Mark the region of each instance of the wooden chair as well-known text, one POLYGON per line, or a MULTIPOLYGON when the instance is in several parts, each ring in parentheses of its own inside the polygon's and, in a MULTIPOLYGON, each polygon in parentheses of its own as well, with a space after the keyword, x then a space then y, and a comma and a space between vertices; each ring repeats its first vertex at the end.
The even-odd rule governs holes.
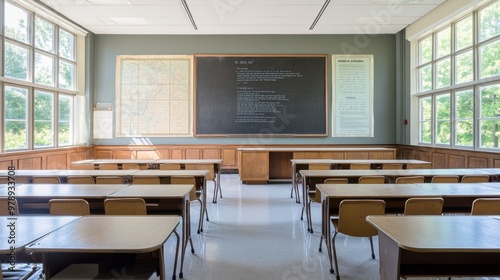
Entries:
POLYGON ((358 184, 384 184, 385 182, 385 177, 383 176, 360 176, 358 180, 358 184))
POLYGON ((420 183, 424 183, 424 177, 422 176, 409 176, 405 177, 400 177, 396 178, 395 183, 398 184, 403 184, 420 183))
POLYGON ((500 198, 478 198, 473 201, 471 212, 471 215, 500 215, 500 198))
POLYGON ((57 176, 33 176, 32 179, 32 183, 39 184, 60 184, 61 182, 60 178, 57 176))
POLYGON ((402 169, 403 164, 393 163, 384 163, 386 164, 382 164, 382 169, 402 169))
POLYGON ((331 169, 331 165, 326 163, 317 163, 313 164, 309 164, 308 167, 309 170, 329 170, 331 169))
POLYGON ((164 170, 180 170, 181 168, 180 164, 161 164, 159 167, 159 169, 164 170))
POLYGON ((124 163, 120 166, 122 166, 122 170, 139 170, 141 169, 139 164, 131 163, 124 163))
MULTIPOLYGON (((336 279, 340 279, 338 265, 338 260, 336 252, 335 240, 338 233, 341 233, 349 236, 360 237, 368 237, 370 241, 372 259, 375 259, 375 253, 374 253, 372 236, 376 236, 378 232, 375 228, 366 222, 366 217, 369 215, 385 215, 385 201, 381 200, 364 200, 343 200, 340 204, 338 217, 331 220, 335 229, 332 240, 333 254, 335 262, 335 270, 337 273, 336 279)), ((323 236, 321 236, 320 241, 319 251, 322 252, 321 245, 323 236)), ((330 273, 335 272, 331 266, 330 273)))
POLYGON ((105 215, 147 215, 146 204, 143 198, 109 198, 104 201, 104 207, 105 215))
POLYGON ((489 176, 487 175, 463 175, 461 179, 461 183, 476 183, 489 182, 489 176))
POLYGON ((70 184, 93 184, 95 183, 95 179, 91 176, 68 176, 67 179, 67 183, 70 184))
MULTIPOLYGON (((305 211, 308 218, 309 223, 308 228, 311 233, 313 232, 312 226, 311 215, 311 204, 312 202, 321 203, 321 195, 319 190, 315 187, 314 190, 309 190, 308 193, 306 205, 306 209, 302 208, 301 219, 302 221, 304 212, 305 211)), ((346 178, 329 178, 324 180, 324 184, 348 184, 348 179, 346 178)))
POLYGON ((355 170, 367 170, 371 169, 371 167, 370 163, 351 163, 350 165, 350 169, 355 170))
POLYGON ((117 176, 97 176, 95 180, 95 183, 98 184, 123 184, 123 180, 121 177, 117 176))
POLYGON ((190 193, 190 201, 198 201, 200 204, 200 215, 199 220, 198 233, 203 231, 202 226, 202 220, 204 215, 206 215, 206 221, 209 221, 208 212, 207 212, 204 204, 203 203, 202 196, 203 194, 201 189, 198 189, 198 187, 196 183, 196 178, 193 176, 172 176, 170 182, 171 180, 171 184, 187 184, 192 185, 194 186, 190 193), (205 212, 204 214, 204 210, 205 208, 205 212))
POLYGON ((445 175, 435 175, 437 176, 433 176, 431 180, 431 183, 459 183, 459 177, 450 175, 451 176, 445 175))
POLYGON ((405 204, 404 215, 442 215, 442 210, 444 201, 443 198, 408 198, 405 204))
POLYGON ((89 203, 84 199, 50 199, 49 202, 49 211, 51 215, 72 215, 81 216, 90 215, 90 210, 89 203))
POLYGON ((432 167, 433 166, 429 163, 409 163, 407 164, 406 165, 406 169, 431 169, 432 167))
POLYGON ((160 178, 156 176, 141 176, 137 175, 132 177, 132 184, 160 184, 160 178))
POLYGON ((101 163, 103 164, 99 164, 98 167, 99 170, 118 170, 118 166, 117 164, 105 163, 101 163))
POLYGON ((11 199, 7 197, 0 197, 0 216, 15 216, 19 215, 19 210, 17 201, 15 198, 11 199))

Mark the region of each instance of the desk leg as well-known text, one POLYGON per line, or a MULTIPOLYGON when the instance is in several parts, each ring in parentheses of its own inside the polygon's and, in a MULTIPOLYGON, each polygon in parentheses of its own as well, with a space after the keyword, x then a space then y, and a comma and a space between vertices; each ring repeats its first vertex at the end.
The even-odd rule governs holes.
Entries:
MULTIPOLYGON (((330 273, 333 274, 334 272, 333 265, 333 261, 332 244, 330 219, 329 208, 329 198, 327 198, 322 201, 322 237, 324 237, 328 253, 328 255, 330 266, 330 273)), ((321 243, 320 246, 321 248, 321 243)))
MULTIPOLYGON (((291 168, 291 172, 292 176, 291 180, 292 184, 291 194, 291 198, 293 198, 293 194, 296 188, 296 176, 295 169, 296 171, 295 165, 296 164, 292 163, 291 168)), ((299 203, 301 202, 297 201, 297 196, 296 198, 296 202, 299 203)))
POLYGON ((207 192, 206 187, 206 177, 203 177, 202 182, 202 188, 203 186, 202 193, 203 191, 202 204, 203 210, 201 215, 203 216, 201 217, 200 216, 200 221, 199 226, 198 233, 203 232, 203 217, 205 214, 207 217, 207 219, 205 220, 209 221, 208 217, 207 208, 206 202, 207 202, 206 196, 207 192))
POLYGON ((400 262, 400 249, 396 243, 384 233, 379 231, 378 234, 379 246, 380 270, 380 280, 396 280, 400 279, 400 270, 399 266, 400 262))
POLYGON ((220 191, 220 198, 222 198, 222 191, 220 188, 220 181, 221 169, 220 165, 216 164, 215 163, 214 168, 218 169, 217 170, 216 175, 216 179, 214 188, 213 203, 217 203, 217 196, 220 191))

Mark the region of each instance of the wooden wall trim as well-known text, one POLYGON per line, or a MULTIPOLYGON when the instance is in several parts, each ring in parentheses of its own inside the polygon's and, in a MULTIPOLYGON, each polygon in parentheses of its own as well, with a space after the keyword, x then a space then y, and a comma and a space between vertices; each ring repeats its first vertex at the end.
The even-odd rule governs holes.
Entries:
POLYGON ((14 166, 18 169, 70 169, 71 162, 86 159, 92 158, 92 153, 93 147, 89 146, 79 146, 77 147, 69 147, 53 149, 34 150, 4 153, 0 154, 0 168, 6 169, 10 166, 14 166))

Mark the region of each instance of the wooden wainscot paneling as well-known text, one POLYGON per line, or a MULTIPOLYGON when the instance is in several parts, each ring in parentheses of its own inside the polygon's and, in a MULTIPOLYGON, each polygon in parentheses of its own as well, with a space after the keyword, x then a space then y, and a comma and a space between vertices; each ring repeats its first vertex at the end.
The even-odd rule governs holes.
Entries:
POLYGON ((369 154, 369 159, 395 159, 396 157, 396 151, 391 152, 387 151, 381 151, 383 152, 375 151, 370 151, 369 154))
POLYGON ((161 157, 161 153, 160 155, 159 151, 153 150, 137 150, 136 153, 136 158, 139 159, 160 159, 161 157))
POLYGON ((369 152, 359 151, 357 152, 345 152, 345 159, 370 159, 370 156, 369 158, 370 153, 369 152))
POLYGON ((486 158, 473 157, 469 157, 468 160, 468 167, 471 168, 487 168, 488 166, 488 159, 486 158))
POLYGON ((42 157, 32 157, 34 158, 29 158, 19 159, 17 163, 17 169, 22 169, 31 170, 42 169, 42 157))
POLYGON ((170 150, 172 160, 173 159, 184 159, 184 150, 181 148, 171 148, 170 150))
POLYGON ((221 153, 220 149, 216 148, 206 148, 202 150, 203 154, 203 159, 221 159, 221 153))
POLYGON ((95 150, 95 154, 94 158, 101 159, 113 159, 113 151, 109 150, 95 150))
POLYGON ((465 168, 466 166, 465 160, 465 156, 459 155, 449 155, 449 168, 465 168))
POLYGON ((44 169, 66 169, 68 165, 67 161, 66 163, 67 158, 66 154, 61 154, 59 155, 50 155, 46 157, 46 165, 45 163, 46 168, 44 169))
POLYGON ((494 168, 500 168, 500 159, 493 159, 494 168))
POLYGON ((318 158, 323 159, 344 159, 344 152, 331 152, 321 151, 318 158))
POLYGON ((4 160, 0 161, 0 168, 3 170, 7 170, 9 166, 13 166, 12 160, 4 160))
POLYGON ((201 149, 186 149, 185 152, 185 158, 188 159, 201 159, 201 149))
POLYGON ((118 159, 135 159, 136 157, 135 151, 127 150, 115 150, 113 153, 113 158, 118 159))
POLYGON ((82 151, 77 152, 73 152, 69 153, 69 160, 68 158, 69 163, 77 161, 79 161, 87 159, 92 158, 92 153, 90 152, 90 148, 88 151, 86 151, 80 152, 82 151))
POLYGON ((223 168, 234 169, 238 168, 237 163, 237 152, 236 148, 230 148, 232 149, 224 148, 222 150, 222 164, 223 168))
POLYGON ((416 151, 414 155, 415 157, 415 159, 420 160, 427 161, 431 161, 432 155, 432 153, 428 151, 416 151))
POLYGON ((447 167, 446 158, 445 154, 441 153, 433 153, 431 163, 432 161, 432 168, 445 168, 447 167))
POLYGON ((170 150, 167 148, 158 148, 156 151, 159 157, 159 159, 169 159, 171 158, 170 154, 170 150))
POLYGON ((293 159, 315 159, 320 158, 320 152, 293 152, 293 159))

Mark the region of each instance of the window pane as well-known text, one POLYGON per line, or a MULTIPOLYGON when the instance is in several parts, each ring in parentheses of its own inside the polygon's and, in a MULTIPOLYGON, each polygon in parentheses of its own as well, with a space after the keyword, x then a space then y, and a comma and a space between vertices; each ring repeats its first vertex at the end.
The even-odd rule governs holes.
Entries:
POLYGON ((500 18, 500 1, 496 1, 496 2, 479 11, 478 15, 479 17, 479 41, 483 41, 487 39, 491 38, 500 34, 500 25, 498 22, 500 18))
POLYGON ((436 88, 440 88, 444 87, 452 85, 451 84, 451 70, 450 59, 448 58, 437 62, 436 68, 437 75, 436 88))
POLYGON ((432 89, 432 67, 433 66, 429 65, 419 69, 419 76, 420 92, 424 92, 432 89))
POLYGON ((60 146, 65 145, 69 145, 73 144, 72 132, 72 128, 71 124, 72 122, 72 118, 73 98, 69 96, 61 95, 59 97, 59 118, 58 125, 59 133, 58 137, 60 146))
POLYGON ((5 67, 5 77, 23 80, 28 80, 28 62, 29 64, 28 50, 24 48, 5 42, 5 51, 4 55, 5 67))
POLYGON ((498 144, 500 133, 500 85, 493 85, 480 88, 481 111, 480 116, 480 126, 481 132, 480 139, 481 139, 480 143, 481 147, 490 148, 498 148, 498 144))
POLYGON ((436 143, 441 144, 449 144, 450 142, 450 94, 442 94, 436 96, 436 114, 437 118, 436 127, 436 143))
POLYGON ((59 55, 64 58, 74 61, 75 61, 75 36, 72 34, 62 29, 60 29, 59 34, 59 55))
POLYGON ((5 13, 4 11, 5 19, 5 34, 6 36, 24 43, 28 43, 29 35, 29 25, 30 27, 29 20, 30 16, 28 11, 22 9, 5 1, 5 13))
POLYGON ((480 67, 480 78, 484 78, 500 74, 500 40, 498 40, 483 46, 479 48, 480 63, 479 61, 480 67))
POLYGON ((53 94, 45 92, 39 91, 35 91, 34 100, 34 147, 49 147, 53 146, 54 133, 53 124, 53 105, 54 101, 53 94))
POLYGON ((455 126, 455 145, 466 146, 473 146, 473 106, 473 90, 466 90, 464 91, 460 91, 455 93, 455 115, 456 119, 455 126))
POLYGON ((59 86, 60 88, 69 89, 74 89, 74 82, 75 68, 74 64, 71 64, 64 61, 60 61, 59 64, 59 86))
POLYGON ((5 110, 4 114, 5 122, 5 150, 16 149, 23 149, 28 148, 27 137, 28 117, 27 119, 28 111, 27 113, 28 105, 28 90, 26 89, 7 86, 5 88, 5 110))
POLYGON ((422 143, 431 143, 432 137, 431 123, 432 113, 432 101, 431 97, 424 97, 426 98, 421 98, 419 101, 420 106, 418 107, 420 108, 419 113, 419 141, 422 143))
POLYGON ((473 29, 472 16, 470 16, 456 23, 455 28, 456 39, 455 44, 455 49, 458 50, 471 46, 473 42, 473 29))
POLYGON ((36 16, 35 21, 35 47, 39 48, 52 53, 54 52, 54 30, 55 28, 53 24, 36 16))
POLYGON ((458 84, 472 81, 474 76, 473 69, 473 55, 472 50, 471 50, 456 56, 455 59, 455 84, 458 84))
POLYGON ((436 58, 439 58, 444 56, 450 54, 451 48, 451 29, 452 28, 448 27, 441 31, 436 34, 437 38, 436 37, 437 49, 437 54, 436 58))
POLYGON ((49 56, 44 55, 40 53, 35 53, 35 74, 34 72, 35 78, 35 83, 47 85, 54 85, 54 58, 49 56))
POLYGON ((432 59, 432 36, 428 36, 428 37, 420 41, 419 42, 419 65, 424 64, 431 61, 432 59))

